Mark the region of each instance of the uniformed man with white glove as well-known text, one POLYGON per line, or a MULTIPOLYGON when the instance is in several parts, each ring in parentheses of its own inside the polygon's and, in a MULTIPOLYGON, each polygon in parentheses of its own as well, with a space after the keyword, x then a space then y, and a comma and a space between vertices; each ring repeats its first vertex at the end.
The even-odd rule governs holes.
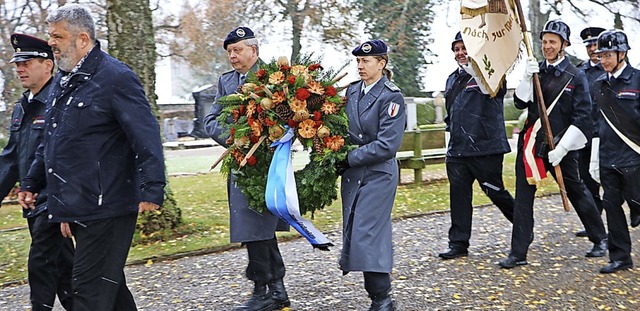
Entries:
POLYGON ((529 246, 533 240, 533 207, 537 183, 544 179, 549 171, 555 177, 554 166, 560 166, 563 175, 568 197, 584 226, 593 245, 592 249, 586 253, 586 257, 600 257, 605 255, 607 247, 605 230, 594 200, 580 177, 578 166, 578 150, 584 147, 591 135, 593 124, 591 116, 592 108, 585 74, 570 63, 564 55, 564 48, 570 45, 570 29, 564 22, 555 20, 547 22, 540 36, 545 61, 538 63, 533 59, 528 59, 524 79, 515 91, 515 107, 528 110, 527 119, 519 137, 516 164, 516 193, 511 246, 511 250, 507 258, 499 262, 500 267, 509 268, 527 264, 526 258, 529 246), (549 122, 556 147, 550 151, 546 140, 546 134, 539 118, 538 97, 534 92, 532 76, 539 71, 540 84, 549 122))

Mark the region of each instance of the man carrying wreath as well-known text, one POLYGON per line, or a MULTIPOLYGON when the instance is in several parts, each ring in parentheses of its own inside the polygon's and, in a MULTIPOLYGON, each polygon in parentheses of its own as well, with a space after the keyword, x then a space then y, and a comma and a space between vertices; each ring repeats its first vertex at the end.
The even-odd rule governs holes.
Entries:
MULTIPOLYGON (((290 305, 283 281, 285 273, 285 267, 278 247, 275 231, 289 231, 289 226, 267 211, 260 213, 250 207, 245 196, 235 184, 235 177, 229 173, 228 186, 228 197, 230 216, 230 242, 238 242, 247 247, 249 261, 246 271, 247 278, 254 282, 254 291, 250 299, 234 310, 276 310, 290 305)), ((217 101, 224 96, 235 93, 248 74, 257 70, 259 64, 263 62, 258 58, 259 51, 258 40, 251 29, 247 27, 238 27, 229 33, 223 43, 223 48, 228 52, 228 58, 233 70, 224 73, 219 77, 216 97, 209 113, 204 119, 205 131, 219 144, 229 149, 227 135, 228 124, 234 121, 223 123, 216 120, 222 111, 222 105, 217 101)))

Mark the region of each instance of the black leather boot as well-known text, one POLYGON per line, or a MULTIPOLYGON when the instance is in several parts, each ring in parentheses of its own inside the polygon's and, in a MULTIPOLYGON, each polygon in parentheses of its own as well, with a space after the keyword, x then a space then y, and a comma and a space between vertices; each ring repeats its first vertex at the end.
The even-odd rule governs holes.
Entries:
POLYGON ((365 288, 372 301, 369 311, 395 311, 395 304, 390 294, 391 288, 391 284, 390 275, 387 273, 364 272, 365 288))
POLYGON ((388 294, 379 296, 373 297, 371 297, 372 303, 369 309, 369 311, 394 311, 396 310, 394 301, 393 301, 392 297, 388 294))
POLYGON ((268 284, 269 291, 273 300, 274 300, 278 309, 290 306, 290 301, 288 297, 287 293, 285 289, 283 279, 278 279, 280 280, 273 281, 268 284))
POLYGON ((267 284, 262 282, 255 282, 253 294, 247 301, 240 306, 234 309, 234 311, 270 311, 279 309, 276 302, 273 298, 270 292, 267 291, 267 284))

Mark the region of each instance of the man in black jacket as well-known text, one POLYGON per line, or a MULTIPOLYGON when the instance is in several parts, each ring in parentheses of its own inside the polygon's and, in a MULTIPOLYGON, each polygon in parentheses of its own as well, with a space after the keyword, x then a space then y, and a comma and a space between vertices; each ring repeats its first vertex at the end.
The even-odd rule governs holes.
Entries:
POLYGON ((582 149, 591 135, 593 124, 591 103, 585 74, 572 65, 564 55, 564 49, 570 45, 570 29, 563 21, 554 20, 547 22, 540 36, 545 61, 539 63, 534 59, 528 59, 524 78, 515 91, 515 106, 521 109, 528 108, 527 120, 519 137, 516 164, 516 193, 511 245, 511 250, 507 258, 500 261, 499 265, 504 268, 512 268, 519 265, 525 265, 529 246, 533 240, 533 206, 538 183, 550 172, 555 177, 554 167, 559 165, 564 179, 568 198, 571 202, 586 230, 593 247, 586 253, 586 257, 603 257, 606 251, 606 232, 593 198, 589 193, 579 174, 577 150, 582 149), (541 99, 534 95, 532 81, 533 74, 539 72, 540 82, 542 88, 543 100, 546 106, 551 131, 557 144, 553 150, 549 151, 546 142, 546 137, 539 115, 538 103, 541 99))
POLYGON ((165 170, 159 125, 151 110, 142 85, 135 73, 126 65, 102 51, 96 38, 93 18, 87 9, 76 4, 68 4, 57 9, 48 16, 50 44, 54 53, 59 69, 54 78, 47 102, 50 106, 46 116, 46 135, 26 178, 22 182, 19 200, 24 207, 32 206, 35 194, 46 184, 50 199, 48 203, 50 221, 62 223, 63 236, 75 237, 76 245, 72 283, 74 298, 74 310, 136 310, 135 302, 126 284, 124 267, 135 228, 138 212, 158 209, 164 200, 165 170))
MULTIPOLYGON (((0 201, 10 192, 17 182, 26 176, 29 168, 34 159, 37 147, 43 140, 45 123, 46 99, 51 88, 51 78, 54 66, 53 53, 46 41, 23 34, 13 34, 10 39, 15 51, 10 62, 16 64, 16 71, 23 87, 27 89, 14 108, 11 120, 9 142, 0 155, 0 201)), ((71 273, 74 251, 72 241, 63 237, 60 231, 60 225, 56 223, 49 223, 47 209, 47 194, 44 190, 38 197, 33 209, 23 209, 23 216, 27 219, 31 240, 28 262, 28 277, 30 288, 30 299, 33 311, 53 309, 56 293, 63 307, 68 310, 72 310, 71 273)))
POLYGON ((468 255, 469 240, 471 235, 473 184, 476 179, 482 189, 510 222, 513 221, 514 199, 504 186, 502 176, 504 154, 511 151, 506 135, 503 111, 503 100, 506 93, 506 86, 503 86, 495 97, 490 97, 480 81, 473 76, 474 72, 469 68, 466 49, 460 31, 453 40, 451 49, 459 66, 448 78, 445 93, 447 114, 445 120, 447 126, 446 131, 449 135, 446 162, 447 173, 450 185, 450 206, 451 226, 449 230, 449 249, 438 256, 444 259, 451 259, 468 255))
POLYGON ((613 29, 601 33, 597 41, 598 47, 597 52, 606 74, 599 77, 594 83, 595 99, 599 109, 598 132, 599 143, 594 141, 591 161, 590 172, 595 181, 602 181, 603 193, 603 205, 606 213, 609 236, 608 244, 610 263, 600 269, 600 273, 611 273, 633 267, 631 252, 631 239, 622 205, 623 201, 640 203, 640 122, 640 100, 638 94, 640 87, 640 71, 630 66, 626 61, 627 53, 630 49, 626 34, 622 31, 613 29))

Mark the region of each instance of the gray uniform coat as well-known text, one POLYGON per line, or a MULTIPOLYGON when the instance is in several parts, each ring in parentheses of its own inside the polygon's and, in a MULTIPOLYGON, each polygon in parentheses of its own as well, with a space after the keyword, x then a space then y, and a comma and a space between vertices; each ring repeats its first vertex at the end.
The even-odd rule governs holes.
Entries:
POLYGON ((350 167, 342 176, 341 191, 343 210, 343 247, 339 264, 343 271, 361 271, 387 273, 391 273, 393 261, 391 213, 394 202, 399 175, 398 164, 395 156, 401 142, 406 122, 406 112, 403 95, 396 86, 383 76, 370 91, 358 100, 363 81, 351 84, 346 93, 347 97, 346 111, 349 119, 349 138, 351 143, 360 146, 347 154, 350 167))
MULTIPOLYGON (((235 177, 231 176, 228 181, 228 197, 230 216, 230 242, 248 242, 272 239, 275 235, 276 229, 280 231, 288 231, 289 227, 283 222, 279 222, 278 218, 268 212, 260 213, 249 207, 246 198, 239 188, 235 184, 235 177)), ((226 140, 229 135, 226 131, 226 127, 227 123, 221 123, 216 120, 223 108, 218 102, 219 98, 231 94, 236 93, 240 82, 240 73, 234 70, 223 73, 219 79, 218 84, 218 88, 215 100, 208 115, 204 119, 204 124, 207 134, 215 140, 220 145, 227 147, 226 140)), ((256 72, 259 62, 252 67, 251 72, 256 72)))

